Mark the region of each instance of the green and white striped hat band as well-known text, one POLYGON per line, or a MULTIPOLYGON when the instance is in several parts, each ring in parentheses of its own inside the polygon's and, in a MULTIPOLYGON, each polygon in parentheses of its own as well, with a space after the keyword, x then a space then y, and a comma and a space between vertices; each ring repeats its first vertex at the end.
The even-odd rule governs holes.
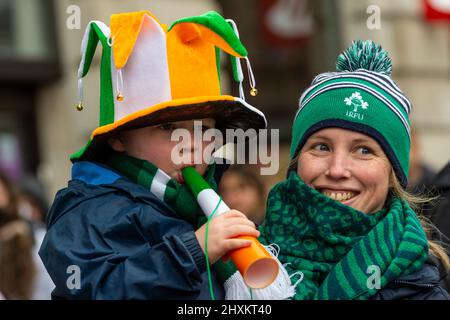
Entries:
POLYGON ((408 117, 412 108, 411 104, 406 98, 404 94, 388 76, 367 70, 361 69, 354 72, 334 72, 322 73, 315 77, 310 88, 303 93, 299 101, 299 108, 296 114, 296 117, 303 108, 316 96, 330 90, 351 86, 369 92, 376 96, 381 100, 398 116, 405 126, 410 135, 410 127, 408 117), (379 88, 385 92, 376 91, 379 88), (385 94, 391 95, 387 98, 385 94), (398 109, 400 105, 401 110, 398 109))
POLYGON ((411 111, 411 104, 402 92, 388 75, 362 68, 354 70, 343 70, 339 72, 328 72, 316 76, 311 85, 302 95, 299 101, 299 108, 296 114, 293 126, 293 134, 290 152, 291 159, 295 157, 310 135, 322 129, 332 127, 338 127, 363 133, 375 139, 383 149, 389 159, 398 179, 403 187, 406 187, 409 168, 410 134, 410 128, 409 115, 411 111))

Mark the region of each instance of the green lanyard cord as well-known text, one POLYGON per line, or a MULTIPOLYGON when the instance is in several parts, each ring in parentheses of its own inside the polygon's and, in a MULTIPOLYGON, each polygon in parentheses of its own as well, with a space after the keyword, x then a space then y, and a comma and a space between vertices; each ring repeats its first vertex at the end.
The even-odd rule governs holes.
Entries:
POLYGON ((209 223, 210 221, 213 217, 222 201, 222 197, 219 197, 219 201, 206 223, 205 236, 205 255, 207 272, 210 292, 211 300, 215 300, 215 298, 213 290, 211 273, 209 260, 208 251, 208 235, 209 223))

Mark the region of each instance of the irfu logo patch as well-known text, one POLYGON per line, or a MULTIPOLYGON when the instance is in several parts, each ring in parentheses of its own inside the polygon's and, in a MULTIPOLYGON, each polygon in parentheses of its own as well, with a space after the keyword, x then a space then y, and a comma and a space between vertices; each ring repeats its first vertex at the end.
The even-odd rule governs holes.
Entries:
POLYGON ((346 117, 357 118, 360 120, 364 120, 364 115, 358 112, 359 111, 365 110, 368 108, 369 104, 363 100, 362 96, 361 96, 360 92, 355 92, 349 97, 345 97, 344 101, 347 106, 353 106, 353 110, 351 111, 347 111, 346 113, 346 117))

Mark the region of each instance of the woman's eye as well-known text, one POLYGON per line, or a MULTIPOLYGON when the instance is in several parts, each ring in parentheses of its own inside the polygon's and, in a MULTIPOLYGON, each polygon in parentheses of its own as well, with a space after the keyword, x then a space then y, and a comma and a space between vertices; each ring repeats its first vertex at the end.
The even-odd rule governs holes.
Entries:
POLYGON ((313 149, 317 151, 329 151, 329 149, 327 145, 323 144, 315 144, 317 145, 313 146, 313 149))
POLYGON ((363 155, 369 155, 373 153, 371 149, 366 147, 359 147, 357 150, 357 152, 363 155))

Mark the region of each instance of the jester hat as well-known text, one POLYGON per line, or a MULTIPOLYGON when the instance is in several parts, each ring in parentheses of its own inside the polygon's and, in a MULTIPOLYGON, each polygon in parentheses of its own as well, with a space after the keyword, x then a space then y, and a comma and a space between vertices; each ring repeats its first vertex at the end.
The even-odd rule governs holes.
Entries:
POLYGON ((110 20, 110 27, 99 21, 91 21, 88 25, 83 38, 81 49, 82 58, 78 72, 79 103, 77 109, 82 110, 83 88, 83 79, 89 71, 98 42, 103 46, 100 69, 100 110, 99 127, 93 131, 87 144, 79 151, 71 156, 72 161, 87 159, 102 149, 107 138, 122 130, 160 124, 169 122, 205 118, 216 118, 216 126, 219 130, 232 129, 260 129, 266 127, 266 120, 262 112, 245 102, 242 83, 244 77, 239 59, 246 59, 252 95, 256 93, 255 83, 246 49, 240 41, 236 26, 232 20, 226 20, 216 12, 208 12, 200 16, 184 18, 176 21, 168 28, 163 24, 149 11, 113 14, 110 20), (240 98, 220 93, 220 53, 221 49, 230 55, 234 79, 239 85, 240 98))

